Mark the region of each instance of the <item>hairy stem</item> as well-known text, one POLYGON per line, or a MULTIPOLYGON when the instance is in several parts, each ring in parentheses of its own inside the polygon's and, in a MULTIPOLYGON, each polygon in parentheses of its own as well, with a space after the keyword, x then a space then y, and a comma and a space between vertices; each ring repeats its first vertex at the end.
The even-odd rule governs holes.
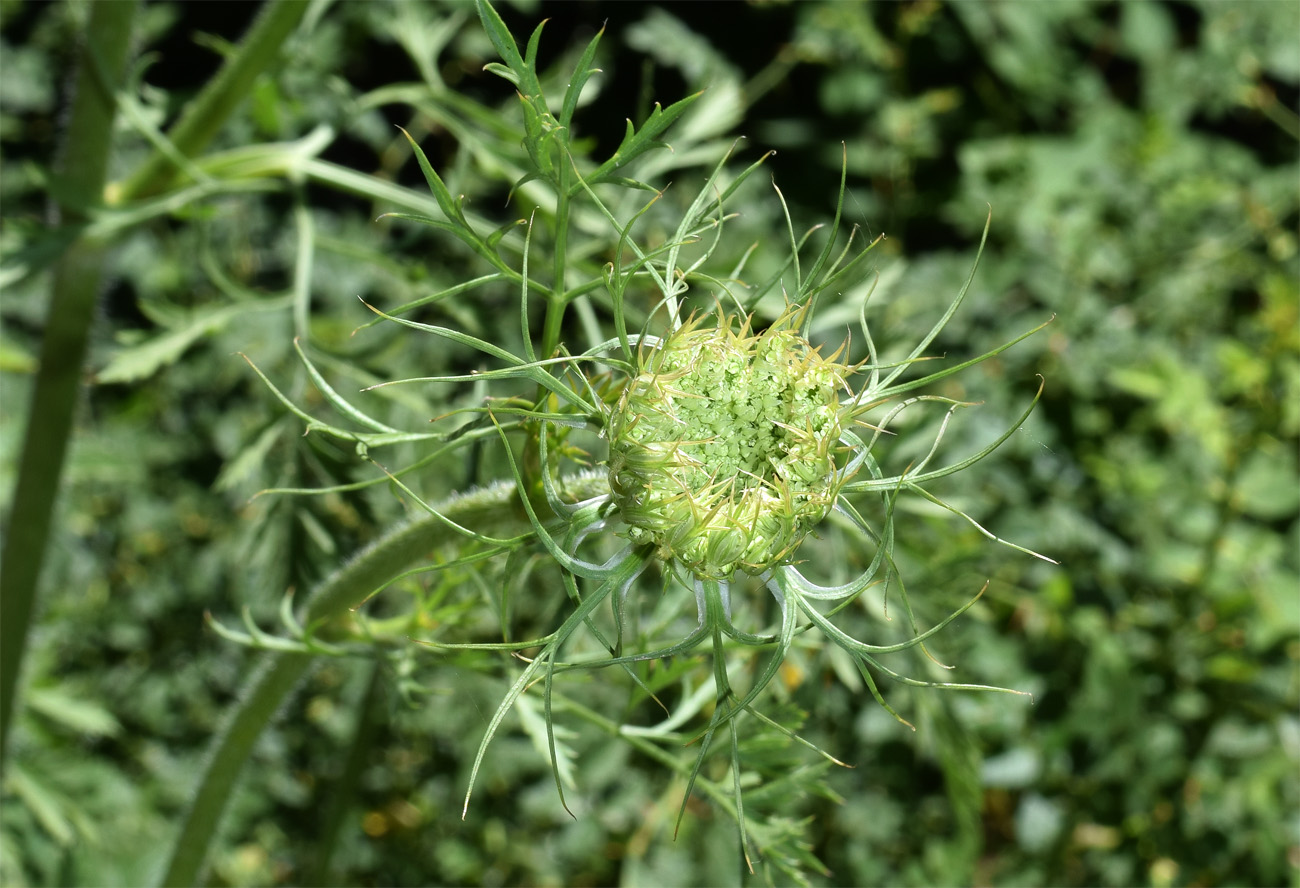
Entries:
MULTIPOLYGON (((214 739, 205 768, 175 843, 160 885, 181 886, 197 883, 232 790, 256 740, 314 659, 302 653, 266 652, 254 672, 248 691, 232 709, 214 739)), ((327 620, 360 604, 376 589, 433 550, 461 539, 440 516, 428 515, 392 529, 314 589, 307 605, 307 622, 327 620)), ((517 488, 510 482, 456 496, 436 508, 442 515, 456 522, 491 528, 493 533, 512 534, 531 527, 519 504, 517 488)), ((586 499, 609 490, 603 474, 584 474, 561 480, 562 488, 576 499, 586 499)))
MULTIPOLYGON (((107 246, 106 240, 82 235, 55 266, 50 307, 29 414, 0 571, 0 763, 4 761, 14 708, 18 673, 24 651, 79 388, 88 335, 107 246)), ((88 210, 103 203, 118 85, 125 69, 137 1, 92 4, 78 72, 61 172, 64 225, 77 226, 88 222, 88 210)), ((307 0, 274 0, 258 18, 238 51, 191 104, 168 136, 173 146, 185 157, 200 153, 251 88, 256 77, 275 59, 282 43, 307 11, 307 0)), ((157 151, 124 185, 112 190, 114 203, 145 196, 163 189, 175 175, 174 162, 157 151)))
POLYGON ((317 856, 312 869, 302 884, 312 886, 326 886, 340 884, 333 872, 333 858, 338 842, 338 836, 354 797, 381 719, 383 696, 383 677, 380 664, 372 662, 364 664, 369 673, 364 694, 356 709, 356 721, 351 742, 342 771, 337 780, 331 782, 326 789, 327 800, 320 831, 316 839, 317 856))
MULTIPOLYGON (((84 236, 76 239, 55 267, 49 313, 42 342, 39 367, 29 407, 19 468, 0 566, 0 766, 4 760, 15 701, 18 673, 21 665, 81 381, 83 359, 101 276, 105 244, 84 236)), ((86 26, 60 174, 64 224, 75 226, 86 223, 88 209, 101 203, 108 163, 116 104, 112 91, 121 78, 127 60, 136 2, 94 3, 86 26)))
POLYGON ((202 779, 191 803, 160 884, 167 886, 184 886, 198 884, 198 878, 236 779, 261 731, 311 664, 312 658, 299 654, 277 653, 265 656, 254 671, 249 688, 238 704, 230 710, 223 728, 218 733, 207 761, 202 779))

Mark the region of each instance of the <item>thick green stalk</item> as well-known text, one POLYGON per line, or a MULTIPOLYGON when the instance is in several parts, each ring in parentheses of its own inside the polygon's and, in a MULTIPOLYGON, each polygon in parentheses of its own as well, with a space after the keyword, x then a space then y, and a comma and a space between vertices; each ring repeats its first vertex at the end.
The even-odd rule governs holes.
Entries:
MULTIPOLYGON (((167 133, 168 140, 185 158, 194 157, 204 149, 251 89, 257 77, 276 60, 283 43, 298 25, 308 8, 309 0, 273 0, 266 4, 241 42, 238 52, 225 63, 218 73, 186 108, 181 117, 167 133)), ((114 197, 118 202, 145 197, 163 190, 176 175, 175 163, 160 151, 156 151, 129 178, 114 197)))
MULTIPOLYGON (((40 362, 31 399, 11 511, 0 564, 0 766, 4 760, 15 703, 17 683, 79 391, 88 334, 100 281, 105 244, 83 236, 71 245, 54 270, 51 301, 41 349, 40 362)), ((125 70, 136 2, 94 3, 84 37, 61 167, 59 193, 68 203, 63 210, 63 223, 73 226, 85 223, 87 209, 101 203, 109 157, 116 104, 112 91, 125 70)))
MULTIPOLYGON (((196 884, 235 782, 256 740, 313 660, 302 653, 267 652, 255 671, 247 692, 228 714, 224 726, 215 735, 211 752, 160 883, 166 887, 196 884)), ((306 621, 328 620, 361 603, 373 591, 434 549, 461 539, 440 517, 429 515, 393 529, 316 588, 307 605, 306 621)), ((501 484, 456 497, 438 508, 441 515, 459 523, 467 523, 502 534, 519 533, 529 527, 513 484, 501 484)), ((578 500, 608 492, 607 480, 601 473, 568 478, 561 488, 578 500)))
POLYGON ((341 884, 333 875, 333 861, 338 842, 338 836, 346 819, 347 813, 357 794, 357 789, 382 717, 384 675, 379 663, 371 662, 364 664, 369 673, 364 694, 356 708, 353 736, 342 770, 337 779, 329 784, 325 792, 327 799, 319 833, 314 842, 317 856, 313 866, 301 883, 306 886, 327 886, 341 884))
MULTIPOLYGON (((74 243, 55 268, 51 303, 29 415, 0 570, 0 760, 3 764, 14 707, 15 691, 69 436, 106 244, 85 236, 74 243)), ((103 202, 116 99, 113 93, 123 77, 136 1, 92 4, 61 170, 65 224, 85 223, 85 211, 103 202)), ((308 0, 274 0, 266 6, 236 53, 186 110, 167 137, 184 156, 193 156, 204 148, 252 86, 255 79, 276 57, 282 43, 306 12, 308 0)), ((113 194, 114 203, 143 196, 163 189, 175 174, 174 164, 159 151, 113 194)))
POLYGON ((185 886, 197 884, 199 875, 235 781, 261 731, 311 664, 312 658, 303 654, 275 653, 264 657, 254 672, 247 691, 237 706, 230 709, 224 727, 218 734, 205 768, 204 776, 192 801, 160 885, 185 886))

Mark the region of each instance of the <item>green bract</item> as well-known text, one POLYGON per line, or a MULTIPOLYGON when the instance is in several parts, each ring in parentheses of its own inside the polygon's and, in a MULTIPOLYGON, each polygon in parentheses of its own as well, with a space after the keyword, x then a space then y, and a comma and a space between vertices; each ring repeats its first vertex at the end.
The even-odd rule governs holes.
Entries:
POLYGON ((805 535, 831 509, 843 478, 836 463, 842 424, 839 393, 847 388, 848 366, 823 356, 793 328, 801 313, 788 312, 762 334, 751 334, 748 321, 720 314, 714 327, 690 320, 655 347, 642 347, 638 367, 610 419, 610 488, 634 543, 654 543, 662 559, 678 559, 696 576, 727 579, 739 569, 755 574, 788 559, 805 535))

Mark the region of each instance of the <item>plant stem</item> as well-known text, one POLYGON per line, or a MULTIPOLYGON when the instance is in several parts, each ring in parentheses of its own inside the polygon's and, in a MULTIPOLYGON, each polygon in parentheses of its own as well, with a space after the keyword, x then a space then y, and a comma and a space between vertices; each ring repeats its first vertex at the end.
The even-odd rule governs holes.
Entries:
POLYGON ((349 808, 352 803, 378 727, 383 707, 383 672, 378 662, 368 662, 363 664, 368 672, 364 694, 356 707, 356 721, 350 746, 341 774, 324 789, 327 798, 320 831, 316 839, 316 859, 303 884, 310 886, 328 886, 340 883, 332 877, 332 862, 338 843, 338 836, 349 808))
MULTIPOLYGON (((0 768, 4 762, 15 701, 18 673, 21 665, 80 386, 85 351, 106 248, 104 242, 83 236, 74 241, 54 269, 51 299, 28 416, 11 511, 0 564, 0 768)), ((94 3, 84 35, 60 174, 64 224, 78 227, 87 221, 86 209, 101 204, 117 104, 112 91, 125 72, 136 2, 94 3), (100 82, 101 74, 112 82, 100 82)))
MULTIPOLYGON (((49 315, 42 344, 40 366, 34 386, 0 570, 0 767, 4 761, 14 709, 18 672, 21 665, 77 399, 91 320, 107 247, 106 240, 84 236, 75 241, 55 267, 49 315)), ((61 170, 65 225, 76 226, 88 222, 87 210, 103 203, 118 85, 123 78, 137 1, 93 3, 82 50, 61 170)), ((196 99, 169 134, 170 141, 186 157, 200 152, 251 88, 256 77, 276 56, 281 44, 307 11, 307 0, 274 0, 258 18, 239 50, 196 99)), ((144 196, 162 189, 176 173, 172 162, 157 151, 114 195, 114 203, 144 196)))
POLYGON ((301 654, 275 653, 265 657, 255 670, 248 690, 237 706, 230 708, 226 723, 218 735, 206 764, 203 778, 193 798, 161 884, 167 886, 184 886, 197 884, 199 875, 236 778, 261 731, 311 664, 313 658, 301 654))
POLYGON ((566 276, 567 241, 570 207, 570 198, 568 193, 570 178, 567 157, 562 157, 558 165, 559 172, 556 184, 556 203, 554 257, 552 292, 547 304, 541 351, 537 357, 548 358, 553 354, 560 341, 562 319, 567 305, 566 276))
MULTIPOLYGON (((215 736, 208 760, 172 851, 171 857, 160 883, 168 887, 196 884, 234 785, 255 741, 314 659, 299 653, 267 652, 256 669, 249 688, 215 736)), ((330 619, 362 603, 370 593, 434 549, 461 539, 441 518, 428 515, 395 528, 360 553, 314 590, 307 605, 307 623, 330 619)), ((495 533, 515 533, 530 527, 519 504, 516 486, 510 482, 456 496, 438 507, 439 513, 453 521, 491 527, 495 533)), ((562 489, 579 501, 609 491, 603 474, 590 473, 561 480, 562 489)))
MULTIPOLYGON (((308 0, 273 0, 267 3, 241 42, 238 52, 225 63, 218 73, 186 108, 181 117, 167 133, 168 139, 183 157, 193 157, 203 150, 251 89, 256 79, 276 58, 282 45, 304 16, 309 5, 308 0)), ((174 161, 156 150, 122 185, 115 199, 122 201, 145 197, 163 190, 171 181, 177 172, 174 161)))

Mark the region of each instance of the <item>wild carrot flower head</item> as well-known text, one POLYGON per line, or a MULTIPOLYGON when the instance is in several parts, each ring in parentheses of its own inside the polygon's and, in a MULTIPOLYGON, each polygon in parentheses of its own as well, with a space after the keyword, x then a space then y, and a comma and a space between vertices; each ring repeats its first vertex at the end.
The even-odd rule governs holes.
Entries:
POLYGON ((654 347, 641 347, 637 369, 610 417, 609 487, 633 542, 654 544, 661 559, 676 559, 697 576, 728 580, 738 569, 755 575, 788 559, 807 532, 829 513, 844 477, 837 463, 844 413, 840 400, 850 368, 832 358, 824 358, 796 329, 802 312, 792 308, 762 333, 752 332, 749 319, 718 314, 711 325, 697 316, 654 347))

